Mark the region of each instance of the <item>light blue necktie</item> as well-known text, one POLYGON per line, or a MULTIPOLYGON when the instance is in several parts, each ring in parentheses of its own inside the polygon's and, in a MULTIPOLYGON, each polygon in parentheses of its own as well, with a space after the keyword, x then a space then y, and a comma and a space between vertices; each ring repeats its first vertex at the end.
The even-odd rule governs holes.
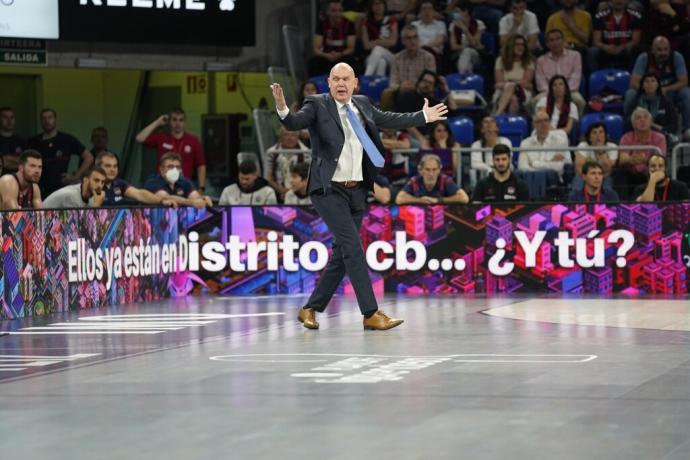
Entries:
POLYGON ((344 106, 349 121, 358 139, 362 145, 369 158, 376 167, 383 167, 385 160, 376 146, 366 132, 364 128, 354 113, 349 106, 349 104, 345 104, 344 106))

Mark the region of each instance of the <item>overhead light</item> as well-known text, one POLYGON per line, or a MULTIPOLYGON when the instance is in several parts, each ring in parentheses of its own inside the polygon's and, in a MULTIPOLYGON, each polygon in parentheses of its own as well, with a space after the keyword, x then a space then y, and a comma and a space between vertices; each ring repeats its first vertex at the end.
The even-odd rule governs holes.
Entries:
POLYGON ((231 71, 235 70, 235 66, 232 62, 209 61, 205 63, 205 71, 231 71))
POLYGON ((76 58, 76 66, 83 68, 104 68, 108 65, 106 59, 90 58, 76 58))

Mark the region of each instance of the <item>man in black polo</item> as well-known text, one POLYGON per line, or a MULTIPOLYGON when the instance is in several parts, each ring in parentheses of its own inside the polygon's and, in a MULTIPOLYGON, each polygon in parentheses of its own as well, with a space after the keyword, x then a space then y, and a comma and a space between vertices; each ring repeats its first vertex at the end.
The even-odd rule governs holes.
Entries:
POLYGON ((0 156, 2 159, 2 173, 16 173, 19 165, 19 157, 26 148, 24 139, 16 135, 15 130, 16 123, 15 118, 15 112, 13 108, 9 107, 0 107, 0 156))
POLYGON ((515 201, 522 202, 529 201, 529 191, 527 183, 514 175, 511 170, 511 149, 507 146, 503 144, 498 144, 494 146, 492 153, 493 163, 493 170, 491 174, 478 182, 473 193, 472 202, 504 202, 515 201))
POLYGON ((40 184, 43 196, 48 196, 55 190, 79 181, 91 167, 94 161, 93 154, 85 148, 83 144, 72 135, 59 131, 57 127, 57 115, 54 109, 46 108, 40 112, 40 119, 43 132, 31 138, 28 142, 29 148, 36 150, 41 153, 43 160, 43 171, 40 184), (67 173, 71 155, 78 155, 81 159, 78 171, 73 174, 67 173))
POLYGON ((637 196, 637 201, 644 202, 659 202, 687 200, 690 198, 688 188, 683 182, 671 179, 666 175, 666 158, 662 155, 654 154, 649 157, 647 164, 648 165, 649 179, 647 184, 638 186, 635 190, 633 196, 637 196))

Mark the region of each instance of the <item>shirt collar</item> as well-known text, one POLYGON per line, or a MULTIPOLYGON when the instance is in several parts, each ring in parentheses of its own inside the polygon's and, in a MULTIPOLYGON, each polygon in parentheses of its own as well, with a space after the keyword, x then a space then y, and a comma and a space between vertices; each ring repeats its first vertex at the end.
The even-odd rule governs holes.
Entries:
MULTIPOLYGON (((340 102, 334 99, 335 102, 339 111, 343 109, 346 104, 340 102)), ((351 110, 353 108, 352 99, 352 97, 349 102, 347 104, 350 105, 351 110)))

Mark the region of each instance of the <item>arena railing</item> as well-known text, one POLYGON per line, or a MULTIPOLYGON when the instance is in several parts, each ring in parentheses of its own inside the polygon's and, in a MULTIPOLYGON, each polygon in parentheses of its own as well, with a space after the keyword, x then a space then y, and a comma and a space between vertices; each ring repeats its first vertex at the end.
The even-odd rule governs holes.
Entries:
MULTIPOLYGON (((514 153, 517 152, 559 152, 584 151, 602 151, 601 147, 574 147, 570 146, 564 147, 557 147, 527 147, 526 148, 514 147, 510 150, 514 153)), ((651 150, 659 154, 663 154, 659 147, 652 145, 637 145, 633 146, 618 146, 615 150, 634 151, 642 151, 651 150)), ((480 152, 483 153, 492 151, 492 148, 482 148, 460 147, 462 148, 450 149, 455 153, 459 153, 461 159, 464 153, 480 152)), ((391 153, 397 153, 409 156, 419 155, 420 149, 411 149, 393 149, 391 153)), ((298 153, 311 153, 311 150, 287 149, 275 149, 275 153, 297 154, 298 153)), ((457 174, 457 181, 459 186, 462 186, 462 161, 458 161, 457 174)), ((690 144, 679 144, 686 145, 690 147, 690 144)))
POLYGON ((678 165, 678 161, 677 157, 681 149, 690 149, 690 143, 678 143, 673 149, 671 155, 671 169, 672 167, 671 175, 673 179, 677 178, 678 165))
MULTIPOLYGON (((576 147, 570 146, 558 147, 555 146, 551 147, 512 147, 511 150, 513 153, 518 152, 560 152, 583 151, 601 151, 602 147, 576 147)), ((462 148, 450 149, 455 153, 459 153, 460 155, 456 172, 458 185, 462 187, 462 157, 464 153, 480 152, 483 153, 492 151, 492 148, 482 148, 460 147, 462 148)), ((638 145, 634 146, 618 146, 615 150, 634 151, 642 151, 651 150, 656 153, 663 154, 659 147, 651 145, 638 145)), ((420 149, 395 149, 391 152, 410 156, 418 154, 420 149)))

